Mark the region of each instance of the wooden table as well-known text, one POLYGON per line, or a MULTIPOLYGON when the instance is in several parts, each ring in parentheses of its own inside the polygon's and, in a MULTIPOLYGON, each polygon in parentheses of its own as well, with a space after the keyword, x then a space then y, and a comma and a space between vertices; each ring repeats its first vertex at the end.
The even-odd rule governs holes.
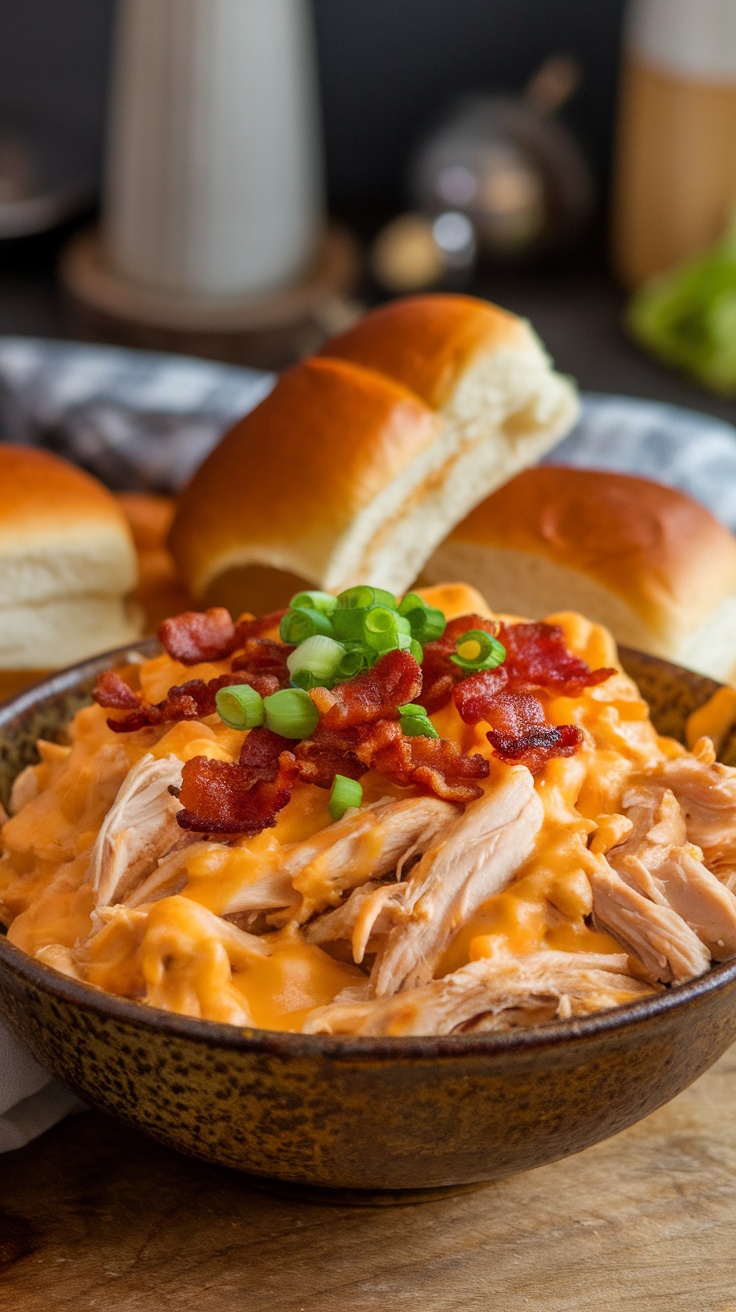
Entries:
POLYGON ((98 1113, 75 1117, 24 1149, 0 1158, 0 1312, 323 1312, 569 1312, 736 1312, 736 1047, 690 1090, 634 1128, 576 1157, 473 1193, 404 1208, 327 1206, 261 1193, 235 1174, 175 1155, 98 1113))

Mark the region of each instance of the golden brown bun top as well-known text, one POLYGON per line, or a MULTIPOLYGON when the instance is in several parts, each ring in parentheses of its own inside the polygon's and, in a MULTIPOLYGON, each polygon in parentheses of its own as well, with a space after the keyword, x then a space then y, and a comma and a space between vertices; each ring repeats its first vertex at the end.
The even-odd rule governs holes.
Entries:
POLYGON ((272 392, 228 432, 191 480, 180 499, 169 540, 182 577, 196 596, 200 596, 214 577, 239 564, 259 561, 315 581, 321 578, 336 541, 348 530, 356 515, 437 438, 438 420, 411 392, 377 373, 340 360, 312 358, 285 372, 272 392))
POLYGON ((102 525, 120 533, 124 541, 130 540, 127 522, 113 494, 94 478, 68 461, 37 448, 0 443, 0 553, 26 540, 48 539, 75 529, 79 524, 102 525))
POLYGON ((383 373, 416 393, 431 409, 440 409, 451 396, 460 377, 476 354, 483 351, 492 353, 507 345, 520 350, 536 341, 527 324, 517 316, 479 299, 461 295, 437 294, 398 299, 363 316, 357 324, 324 344, 319 354, 323 356, 343 358, 383 373))
POLYGON ((559 565, 583 571, 629 601, 639 613, 679 611, 690 616, 703 616, 736 590, 736 538, 701 504, 677 490, 641 477, 547 465, 525 470, 473 510, 452 532, 449 541, 542 554, 559 565))

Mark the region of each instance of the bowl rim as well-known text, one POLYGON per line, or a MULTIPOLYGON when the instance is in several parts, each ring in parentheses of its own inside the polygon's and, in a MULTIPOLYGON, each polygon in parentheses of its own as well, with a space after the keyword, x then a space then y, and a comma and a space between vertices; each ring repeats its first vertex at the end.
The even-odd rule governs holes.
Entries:
MULTIPOLYGON (((194 1041, 197 1045, 288 1057, 371 1062, 394 1058, 424 1060, 510 1053, 530 1053, 551 1048, 572 1047, 618 1030, 625 1030, 660 1020, 736 983, 736 958, 712 966, 705 974, 639 1000, 609 1008, 584 1017, 553 1021, 526 1029, 469 1034, 377 1036, 310 1034, 239 1026, 181 1015, 109 993, 94 985, 77 981, 28 955, 9 941, 0 925, 0 973, 7 970, 43 992, 63 1002, 140 1028, 194 1041)), ((0 705, 0 734, 6 724, 51 696, 71 692, 105 668, 157 652, 159 645, 154 638, 117 648, 57 672, 18 693, 0 705)), ((660 667, 679 673, 683 667, 636 651, 660 667)), ((694 675, 713 686, 709 677, 694 675)))

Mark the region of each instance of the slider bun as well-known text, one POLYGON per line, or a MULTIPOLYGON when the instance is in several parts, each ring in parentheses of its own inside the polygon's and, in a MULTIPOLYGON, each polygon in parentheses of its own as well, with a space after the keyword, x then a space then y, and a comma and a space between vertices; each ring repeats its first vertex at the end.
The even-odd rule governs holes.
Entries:
POLYGON ((438 549, 425 568, 423 578, 431 582, 450 576, 462 577, 482 591, 495 611, 511 610, 535 618, 563 609, 573 609, 610 628, 618 641, 667 658, 720 679, 731 677, 736 665, 736 538, 699 503, 678 491, 649 480, 626 475, 542 465, 526 470, 475 508, 438 549))
POLYGON ((144 616, 144 629, 147 634, 155 634, 163 619, 193 608, 193 600, 180 579, 172 556, 166 543, 174 513, 175 503, 171 497, 140 493, 122 493, 117 499, 128 521, 137 553, 138 581, 131 597, 139 604, 144 616))
POLYGON ((113 495, 93 478, 67 462, 39 449, 0 444, 0 668, 8 674, 14 670, 45 670, 76 662, 90 655, 134 640, 141 631, 135 614, 126 603, 125 596, 137 583, 136 555, 127 522, 113 495))
POLYGON ((237 599, 252 610, 282 601, 305 582, 335 591, 364 580, 400 592, 409 586, 434 548, 477 501, 547 449, 566 433, 578 414, 574 385, 554 373, 535 335, 524 321, 470 297, 434 296, 401 300, 365 316, 355 328, 327 343, 320 354, 283 374, 272 393, 227 434, 184 491, 169 540, 182 576, 197 597, 223 601, 222 588, 238 569, 250 588, 237 599), (268 573, 273 574, 274 591, 268 595, 268 573))

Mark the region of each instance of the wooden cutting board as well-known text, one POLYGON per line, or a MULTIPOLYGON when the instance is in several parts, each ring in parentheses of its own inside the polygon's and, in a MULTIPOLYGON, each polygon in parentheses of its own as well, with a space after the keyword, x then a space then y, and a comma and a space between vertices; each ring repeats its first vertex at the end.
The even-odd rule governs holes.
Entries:
POLYGON ((736 1047, 690 1090, 634 1128, 576 1157, 468 1194, 404 1208, 325 1206, 262 1193, 236 1175, 177 1156, 97 1113, 75 1117, 23 1150, 0 1157, 0 1312, 301 1312, 572 1312, 736 1312, 736 1047))

